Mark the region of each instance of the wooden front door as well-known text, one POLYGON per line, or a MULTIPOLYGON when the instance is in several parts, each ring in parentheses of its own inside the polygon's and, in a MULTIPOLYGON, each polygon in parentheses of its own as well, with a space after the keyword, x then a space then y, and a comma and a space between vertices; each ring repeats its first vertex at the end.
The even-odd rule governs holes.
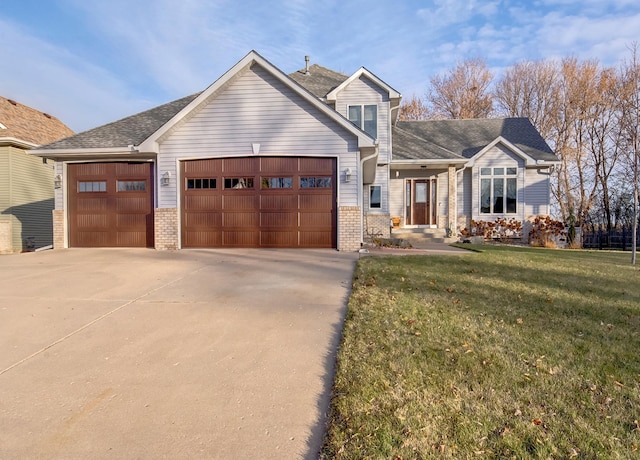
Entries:
POLYGON ((435 179, 412 179, 407 181, 407 201, 408 205, 407 214, 407 223, 410 225, 436 225, 436 203, 435 199, 436 189, 436 183, 435 179))

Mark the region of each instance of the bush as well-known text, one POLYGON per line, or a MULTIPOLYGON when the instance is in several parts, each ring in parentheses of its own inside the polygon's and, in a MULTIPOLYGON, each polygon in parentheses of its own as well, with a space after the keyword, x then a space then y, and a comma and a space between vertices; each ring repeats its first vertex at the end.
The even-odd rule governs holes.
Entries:
POLYGON ((495 221, 479 221, 471 220, 469 229, 465 228, 460 231, 462 237, 482 236, 486 239, 490 239, 509 240, 522 238, 522 222, 512 218, 507 219, 503 218, 496 218, 495 221))
POLYGON ((532 228, 529 233, 529 242, 532 246, 552 248, 556 248, 559 239, 568 237, 564 222, 551 219, 549 216, 537 216, 532 222, 532 228))

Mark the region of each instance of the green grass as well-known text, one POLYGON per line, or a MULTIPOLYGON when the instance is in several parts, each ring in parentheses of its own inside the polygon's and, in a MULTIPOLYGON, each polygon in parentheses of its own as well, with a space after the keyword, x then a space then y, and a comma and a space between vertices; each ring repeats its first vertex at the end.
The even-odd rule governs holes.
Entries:
POLYGON ((322 457, 334 459, 495 458, 640 458, 640 272, 629 265, 629 253, 597 252, 482 246, 481 252, 460 256, 363 257, 357 264, 338 361, 327 436, 322 457))

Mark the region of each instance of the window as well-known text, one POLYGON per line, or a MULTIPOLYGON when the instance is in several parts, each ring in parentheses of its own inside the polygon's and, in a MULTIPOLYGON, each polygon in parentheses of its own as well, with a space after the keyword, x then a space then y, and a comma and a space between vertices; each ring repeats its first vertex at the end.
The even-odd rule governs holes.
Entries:
POLYGON ((102 192, 106 192, 106 181, 78 181, 78 192, 81 193, 102 192))
POLYGON ((293 186, 293 181, 292 177, 263 177, 261 180, 261 189, 291 189, 293 186))
POLYGON ((117 188, 118 192, 139 191, 146 191, 146 181, 117 181, 117 188))
POLYGON ((370 196, 369 207, 372 209, 377 209, 381 208, 381 186, 376 185, 372 185, 371 187, 370 185, 370 196))
POLYGON ((484 214, 503 214, 516 213, 517 207, 517 168, 513 167, 500 167, 496 168, 480 168, 480 194, 481 198, 480 207, 480 212, 484 214))
POLYGON ((224 189, 250 189, 254 188, 254 177, 243 177, 241 178, 224 178, 224 189))
POLYGON ((216 178, 198 178, 196 179, 187 179, 187 189, 215 189, 217 186, 217 182, 216 178))
POLYGON ((348 107, 348 118, 351 122, 374 138, 377 138, 377 105, 356 105, 348 107))
POLYGON ((300 177, 300 188, 331 188, 331 177, 300 177))

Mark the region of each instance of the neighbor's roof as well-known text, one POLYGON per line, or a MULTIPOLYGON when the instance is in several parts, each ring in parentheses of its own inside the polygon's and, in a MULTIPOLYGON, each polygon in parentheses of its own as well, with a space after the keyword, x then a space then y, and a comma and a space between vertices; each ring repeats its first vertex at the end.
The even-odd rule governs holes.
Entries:
POLYGON ((288 75, 291 78, 310 92, 317 97, 322 99, 330 92, 349 78, 349 76, 343 74, 321 66, 314 64, 309 67, 309 73, 302 69, 288 75))
MULTIPOLYGON (((433 143, 459 156, 469 159, 500 137, 505 139, 534 160, 555 161, 559 160, 528 118, 505 118, 503 119, 462 119, 448 120, 406 121, 396 123, 399 130, 410 133, 426 142, 424 148, 428 153, 433 143)), ((403 149, 403 137, 399 136, 398 145, 394 134, 393 145, 394 160, 398 154, 412 155, 412 150, 403 149)), ((418 156, 411 156, 407 158, 400 156, 404 159, 423 159, 418 156)))
POLYGON ((128 147, 130 145, 138 145, 149 137, 181 110, 197 97, 201 93, 197 93, 157 107, 119 120, 52 143, 42 147, 42 149, 73 149, 128 147))
POLYGON ((72 130, 55 117, 27 106, 19 103, 11 99, 0 97, 0 139, 4 138, 13 139, 24 142, 28 144, 40 145, 49 143, 73 134, 72 130))

